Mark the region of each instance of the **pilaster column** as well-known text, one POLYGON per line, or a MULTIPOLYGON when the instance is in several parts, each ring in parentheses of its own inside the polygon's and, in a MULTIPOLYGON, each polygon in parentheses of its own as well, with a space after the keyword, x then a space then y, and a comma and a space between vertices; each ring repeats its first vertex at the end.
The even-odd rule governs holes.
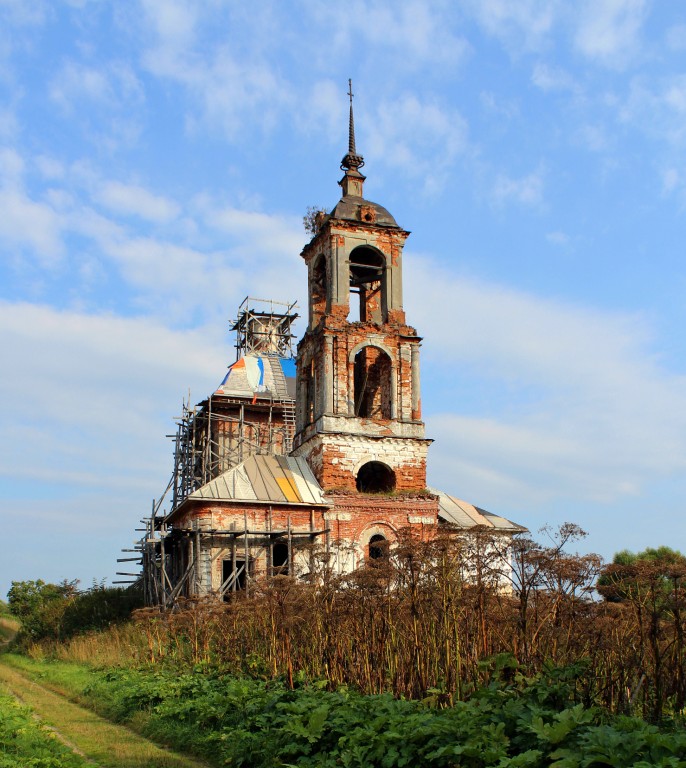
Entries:
POLYGON ((419 351, 419 345, 415 343, 411 348, 411 416, 412 420, 421 420, 421 414, 420 381, 419 351))

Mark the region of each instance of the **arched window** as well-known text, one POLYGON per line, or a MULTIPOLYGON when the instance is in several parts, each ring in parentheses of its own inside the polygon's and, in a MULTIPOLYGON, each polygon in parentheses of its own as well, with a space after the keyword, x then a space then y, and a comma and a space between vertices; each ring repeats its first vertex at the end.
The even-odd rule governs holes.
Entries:
POLYGON ((392 417, 391 408, 392 365, 388 354, 376 347, 368 346, 362 348, 354 358, 354 399, 355 415, 364 418, 373 418, 388 419, 392 417))
POLYGON ((386 286, 385 273, 385 260, 381 253, 368 246, 360 246, 352 251, 349 258, 350 266, 350 311, 349 318, 350 322, 367 322, 380 323, 384 321, 386 304, 385 295, 386 286))
POLYGON ((369 539, 368 554, 370 560, 379 560, 388 556, 388 541, 382 534, 375 534, 369 539))
POLYGON ((396 479, 395 474, 391 468, 381 462, 375 461, 365 463, 359 470, 356 479, 356 486, 358 491, 364 493, 385 493, 392 492, 396 486, 396 479))

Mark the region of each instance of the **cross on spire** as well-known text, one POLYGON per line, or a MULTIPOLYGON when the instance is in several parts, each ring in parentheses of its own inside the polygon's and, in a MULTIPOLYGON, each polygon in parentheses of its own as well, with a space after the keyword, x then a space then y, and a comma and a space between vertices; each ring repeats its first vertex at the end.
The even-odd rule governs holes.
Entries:
POLYGON ((341 169, 348 171, 355 171, 364 166, 364 160, 362 156, 357 154, 356 150, 354 125, 352 81, 349 78, 349 88, 348 93, 350 102, 349 115, 349 143, 348 152, 341 161, 341 169))

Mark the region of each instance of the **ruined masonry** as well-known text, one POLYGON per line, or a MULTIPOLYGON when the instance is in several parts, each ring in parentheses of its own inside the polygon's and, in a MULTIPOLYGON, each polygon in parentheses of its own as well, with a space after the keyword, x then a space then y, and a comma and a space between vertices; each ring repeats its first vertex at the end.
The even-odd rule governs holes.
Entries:
POLYGON ((249 590, 253 580, 280 575, 307 577, 317 557, 336 573, 347 573, 385 555, 403 531, 427 540, 440 528, 457 533, 482 525, 508 536, 526 529, 445 493, 426 488, 427 439, 421 413, 420 378, 420 336, 406 321, 402 296, 402 250, 409 235, 385 208, 364 198, 363 158, 356 153, 352 101, 350 92, 349 150, 342 160, 341 199, 330 213, 318 212, 311 221, 312 238, 302 252, 308 275, 308 324, 293 361, 292 344, 296 305, 245 299, 232 328, 237 337, 237 359, 215 392, 195 407, 185 404, 175 437, 175 467, 166 493, 155 503, 139 547, 143 560, 143 578, 148 605, 170 605, 180 597, 211 595, 226 598, 233 592, 249 590), (170 511, 162 512, 162 503, 171 494, 170 511))

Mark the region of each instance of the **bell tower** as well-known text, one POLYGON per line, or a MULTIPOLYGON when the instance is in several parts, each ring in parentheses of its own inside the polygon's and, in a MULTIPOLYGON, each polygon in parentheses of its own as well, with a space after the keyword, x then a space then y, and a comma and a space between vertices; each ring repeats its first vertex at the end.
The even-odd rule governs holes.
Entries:
POLYGON ((325 492, 339 491, 369 493, 424 491, 426 484, 426 457, 430 440, 426 439, 421 414, 419 353, 421 338, 406 322, 402 294, 402 251, 409 232, 401 228, 385 208, 364 198, 364 159, 356 150, 351 86, 348 153, 342 159, 341 199, 328 215, 321 211, 314 219, 312 239, 301 252, 308 269, 308 328, 298 347, 297 372, 296 432, 293 455, 305 457, 325 492))

